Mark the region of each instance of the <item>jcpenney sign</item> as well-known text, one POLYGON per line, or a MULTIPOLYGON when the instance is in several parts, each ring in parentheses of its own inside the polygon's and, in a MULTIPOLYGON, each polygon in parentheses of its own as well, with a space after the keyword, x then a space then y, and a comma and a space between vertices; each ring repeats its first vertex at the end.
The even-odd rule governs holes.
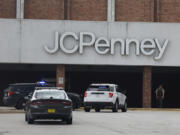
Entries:
POLYGON ((135 48, 135 52, 134 52, 137 56, 140 55, 151 56, 156 60, 158 60, 162 58, 167 47, 169 42, 168 39, 164 39, 164 41, 160 41, 159 39, 155 38, 146 38, 140 41, 140 40, 133 38, 128 38, 124 39, 120 38, 113 38, 109 39, 106 37, 95 37, 94 33, 88 32, 81 32, 77 34, 73 32, 66 32, 62 34, 58 33, 60 32, 55 32, 55 44, 53 49, 51 49, 47 46, 44 47, 44 48, 46 52, 51 54, 55 53, 59 50, 67 54, 71 54, 76 53, 82 54, 84 53, 84 49, 90 47, 94 47, 94 50, 100 55, 104 55, 109 54, 114 55, 115 53, 115 46, 116 46, 120 45, 120 49, 119 51, 120 55, 129 55, 131 47, 132 46, 136 47, 135 48), (72 38, 74 42, 72 43, 73 47, 69 49, 68 47, 67 49, 67 44, 64 42, 66 38, 72 38), (87 36, 91 40, 86 41, 87 36))

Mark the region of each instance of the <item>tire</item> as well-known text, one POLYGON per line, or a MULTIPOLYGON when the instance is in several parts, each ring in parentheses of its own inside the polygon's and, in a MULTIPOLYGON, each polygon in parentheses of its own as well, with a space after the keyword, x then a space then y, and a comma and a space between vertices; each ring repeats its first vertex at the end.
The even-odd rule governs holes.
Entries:
POLYGON ((27 116, 27 123, 29 124, 33 124, 34 123, 34 119, 31 119, 30 116, 27 116))
POLYGON ((27 118, 27 114, 25 112, 25 121, 29 120, 27 118))
POLYGON ((15 107, 17 109, 23 109, 24 107, 23 103, 24 104, 25 104, 25 100, 21 99, 21 101, 20 99, 15 107))
POLYGON ((85 107, 85 109, 84 107, 85 112, 90 112, 90 108, 85 107))
POLYGON ((100 112, 100 108, 95 108, 96 113, 97 112, 100 112))
POLYGON ((73 112, 76 108, 75 103, 72 103, 72 106, 73 112))
POLYGON ((127 112, 127 102, 125 102, 124 106, 121 108, 122 112, 127 112))
POLYGON ((72 125, 72 117, 66 119, 66 123, 70 125, 71 123, 72 125))
POLYGON ((118 112, 118 105, 119 107, 118 103, 119 104, 117 100, 113 106, 112 111, 114 112, 118 112))

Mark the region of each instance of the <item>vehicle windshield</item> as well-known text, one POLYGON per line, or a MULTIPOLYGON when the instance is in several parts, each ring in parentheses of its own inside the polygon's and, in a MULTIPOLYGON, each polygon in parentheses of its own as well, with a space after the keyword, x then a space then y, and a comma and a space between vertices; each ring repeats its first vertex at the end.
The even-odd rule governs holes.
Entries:
POLYGON ((58 90, 59 91, 54 91, 50 90, 48 91, 37 91, 35 94, 35 98, 38 99, 65 99, 65 94, 62 92, 58 90))
POLYGON ((111 91, 111 88, 109 86, 105 85, 99 85, 95 86, 94 85, 90 86, 87 90, 88 91, 111 91))

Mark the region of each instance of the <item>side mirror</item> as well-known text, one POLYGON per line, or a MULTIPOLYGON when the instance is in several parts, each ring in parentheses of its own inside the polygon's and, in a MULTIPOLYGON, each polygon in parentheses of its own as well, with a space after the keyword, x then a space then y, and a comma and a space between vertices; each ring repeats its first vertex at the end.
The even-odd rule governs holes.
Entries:
POLYGON ((33 94, 34 93, 29 93, 25 98, 25 99, 27 102, 30 98, 31 100, 31 98, 33 94))
POLYGON ((29 99, 32 97, 33 93, 29 93, 28 96, 29 99))

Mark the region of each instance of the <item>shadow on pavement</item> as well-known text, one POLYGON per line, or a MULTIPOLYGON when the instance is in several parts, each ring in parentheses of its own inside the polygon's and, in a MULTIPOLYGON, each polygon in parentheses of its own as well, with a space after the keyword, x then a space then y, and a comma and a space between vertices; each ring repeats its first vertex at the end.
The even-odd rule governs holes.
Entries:
POLYGON ((100 112, 96 112, 93 110, 89 112, 85 112, 88 113, 114 113, 112 114, 121 113, 125 113, 120 110, 117 111, 119 112, 112 112, 112 110, 101 110, 100 112))
POLYGON ((66 122, 58 120, 38 120, 34 121, 33 125, 67 125, 66 122))

